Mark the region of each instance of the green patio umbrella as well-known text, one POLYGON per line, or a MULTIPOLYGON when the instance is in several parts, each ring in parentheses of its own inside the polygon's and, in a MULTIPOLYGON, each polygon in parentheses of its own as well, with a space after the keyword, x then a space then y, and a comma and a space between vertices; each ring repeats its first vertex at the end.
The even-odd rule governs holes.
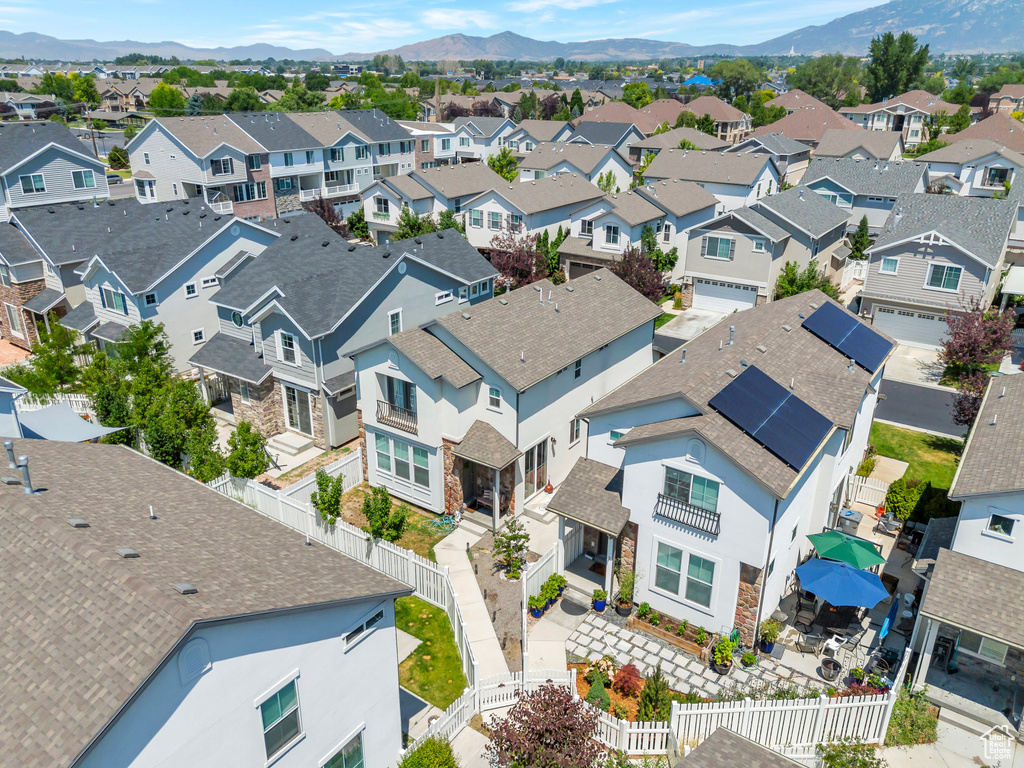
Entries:
POLYGON ((844 562, 858 569, 863 570, 875 565, 885 563, 884 559, 870 542, 835 531, 827 531, 807 536, 814 545, 819 557, 844 562))

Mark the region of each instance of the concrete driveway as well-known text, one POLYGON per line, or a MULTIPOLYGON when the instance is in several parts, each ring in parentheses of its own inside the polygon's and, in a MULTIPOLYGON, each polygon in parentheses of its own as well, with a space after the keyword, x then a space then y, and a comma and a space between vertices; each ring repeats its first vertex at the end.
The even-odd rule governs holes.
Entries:
POLYGON ((721 312, 691 308, 683 311, 672 320, 657 330, 659 335, 671 336, 688 341, 722 320, 726 315, 721 312))
POLYGON ((921 348, 904 345, 898 345, 885 366, 884 378, 897 381, 926 386, 939 387, 953 392, 952 388, 939 386, 944 368, 938 357, 938 350, 921 348))

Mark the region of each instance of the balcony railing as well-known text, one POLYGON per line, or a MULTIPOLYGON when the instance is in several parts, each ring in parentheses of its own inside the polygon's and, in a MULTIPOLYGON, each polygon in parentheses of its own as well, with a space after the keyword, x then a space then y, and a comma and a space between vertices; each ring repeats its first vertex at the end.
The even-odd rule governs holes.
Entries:
POLYGON ((417 412, 383 400, 378 400, 377 409, 377 422, 389 426, 417 435, 418 427, 417 412))
POLYGON ((682 524, 682 525, 716 536, 720 534, 720 513, 709 511, 691 504, 674 499, 659 493, 655 514, 682 524))
POLYGON ((208 201, 207 204, 214 213, 223 214, 231 214, 233 211, 233 203, 230 201, 226 201, 216 202, 208 201))
POLYGON ((310 201, 318 197, 321 191, 318 187, 311 189, 299 189, 299 197, 300 201, 310 201))
POLYGON ((359 184, 330 185, 330 184, 325 187, 327 197, 334 197, 352 194, 359 192, 359 184))

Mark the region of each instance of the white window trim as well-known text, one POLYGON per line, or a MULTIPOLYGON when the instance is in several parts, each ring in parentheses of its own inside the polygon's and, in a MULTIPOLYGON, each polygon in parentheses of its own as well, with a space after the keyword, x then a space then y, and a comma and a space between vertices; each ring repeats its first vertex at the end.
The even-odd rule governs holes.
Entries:
POLYGON ((964 273, 964 269, 958 265, 948 264, 938 264, 934 262, 928 264, 926 278, 922 289, 954 294, 960 292, 960 285, 964 273), (933 271, 936 266, 941 266, 944 270, 948 268, 954 268, 960 270, 956 289, 951 289, 929 285, 930 284, 933 271))
POLYGON ((198 297, 199 293, 198 285, 194 280, 185 284, 182 289, 186 299, 190 299, 198 297), (190 294, 188 290, 190 286, 196 291, 194 293, 190 294))
POLYGON ((74 189, 78 190, 89 189, 93 189, 96 187, 95 174, 93 170, 89 169, 81 169, 72 171, 72 181, 74 189), (75 178, 76 174, 81 174, 83 181, 83 186, 79 187, 75 182, 75 178), (89 185, 85 184, 86 174, 93 180, 93 185, 89 185))
POLYGON ((1009 535, 998 532, 991 529, 992 518, 997 515, 1012 521, 1015 530, 1021 522, 1011 512, 995 507, 988 507, 989 514, 981 533, 986 536, 1005 542, 1011 542, 1015 541, 1015 537, 1011 534, 1009 535))
POLYGON ((351 732, 331 749, 318 763, 318 768, 322 768, 332 759, 351 741, 358 736, 362 735, 366 728, 365 721, 359 723, 351 732))
MULTIPOLYGON (((387 618, 386 604, 380 603, 369 611, 362 615, 361 619, 340 635, 344 645, 344 652, 348 652, 351 649, 357 646, 367 637, 373 634, 374 628, 381 622, 387 618), (369 627, 365 626, 369 621, 374 618, 377 614, 381 614, 380 618, 369 627), (350 642, 347 637, 358 630, 360 633, 355 639, 350 642)), ((410 456, 410 472, 412 465, 412 460, 410 456)), ((393 456, 393 443, 392 446, 392 462, 394 461, 393 456)))
POLYGON ((445 304, 454 300, 454 293, 450 290, 445 291, 441 291, 435 294, 435 306, 439 306, 445 304))
POLYGON ((403 328, 402 308, 399 308, 388 312, 388 335, 394 335, 402 332, 403 328), (392 326, 393 318, 397 315, 398 321, 398 331, 392 331, 392 326))
POLYGON ((571 435, 570 446, 573 446, 580 442, 582 434, 583 433, 581 419, 576 417, 570 421, 570 425, 571 435))
MULTIPOLYGON (((18 332, 12 326, 9 330, 12 335, 23 339, 25 338, 24 329, 24 319, 19 308, 11 303, 4 302, 6 308, 12 309, 19 320, 19 324, 22 330, 18 332)), ((8 324, 10 324, 10 313, 5 309, 7 316, 8 324)))
MULTIPOLYGON (((267 768, 277 762, 297 744, 303 740, 306 736, 303 725, 304 721, 302 714, 302 706, 299 689, 296 684, 296 697, 300 728, 299 733, 276 753, 265 761, 265 768, 267 768)), ((259 708, 268 700, 284 687, 300 677, 300 672, 297 668, 273 687, 268 690, 257 699, 254 707, 260 720, 261 738, 265 732, 262 727, 262 716, 259 708)))
POLYGON ((41 173, 33 173, 29 174, 26 174, 19 176, 20 193, 24 195, 45 194, 47 191, 45 179, 44 175, 41 173), (25 178, 32 179, 37 176, 41 178, 43 183, 43 188, 40 190, 36 190, 34 182, 30 182, 33 188, 31 192, 25 192, 23 181, 25 178))
POLYGON ((751 248, 752 252, 759 253, 764 253, 766 250, 765 244, 765 240, 758 238, 751 238, 751 248))
POLYGON ((710 240, 713 239, 726 241, 730 242, 730 251, 733 249, 731 244, 734 238, 717 235, 707 235, 708 239, 708 247, 705 251, 704 258, 721 261, 732 261, 728 256, 724 258, 718 255, 718 249, 716 249, 716 255, 712 256, 710 248, 710 240))
POLYGON ((625 436, 631 430, 623 428, 617 429, 610 429, 608 435, 608 445, 614 446, 615 442, 625 436), (612 438, 613 433, 616 433, 620 435, 620 438, 612 438))
POLYGON ((301 368, 301 357, 296 336, 284 330, 278 329, 275 333, 275 339, 277 350, 277 357, 278 361, 294 367, 301 368), (292 348, 295 353, 295 361, 291 362, 285 359, 283 353, 284 350, 281 338, 285 335, 289 336, 293 341, 293 346, 292 348))
POLYGON ((649 559, 649 571, 652 575, 648 584, 648 588, 651 592, 684 605, 703 614, 714 616, 720 581, 718 577, 722 572, 722 559, 704 553, 698 550, 683 546, 671 540, 653 536, 649 559), (688 561, 691 554, 715 563, 715 577, 711 585, 711 596, 707 607, 693 601, 685 597, 685 588, 688 571, 688 561), (655 579, 657 564, 658 543, 663 543, 673 548, 681 551, 684 557, 681 563, 680 580, 680 593, 676 594, 656 586, 655 579))
POLYGON ((298 384, 292 381, 284 379, 280 379, 282 385, 280 389, 281 393, 282 411, 284 424, 286 429, 310 437, 314 437, 314 425, 313 421, 314 409, 314 403, 310 400, 312 392, 304 385, 298 384), (310 432, 304 432, 298 428, 290 426, 288 422, 288 410, 287 389, 289 388, 294 389, 298 395, 305 395, 310 412, 310 432))
POLYGON ((468 290, 468 286, 463 286, 459 288, 459 303, 463 303, 469 301, 468 290))
POLYGON ((879 273, 889 275, 898 275, 899 261, 900 261, 899 257, 883 257, 879 263, 879 273), (884 267, 886 261, 893 261, 896 263, 896 267, 891 271, 885 270, 884 267))
POLYGON ((193 339, 193 345, 197 345, 205 343, 205 332, 204 328, 199 328, 191 331, 192 341, 193 339), (200 338, 197 341, 196 336, 197 333, 200 334, 200 338))
POLYGON ((201 278, 201 287, 205 289, 206 288, 216 287, 219 283, 218 279, 214 276, 209 276, 201 278))
POLYGON ((496 412, 500 413, 502 409, 501 405, 503 400, 503 394, 500 387, 492 385, 488 385, 487 399, 487 409, 496 412), (491 395, 492 390, 496 390, 497 392, 498 405, 496 406, 491 403, 492 393, 491 395))
POLYGON ((251 401, 251 393, 248 382, 239 379, 239 393, 240 401, 244 404, 249 404, 251 401))

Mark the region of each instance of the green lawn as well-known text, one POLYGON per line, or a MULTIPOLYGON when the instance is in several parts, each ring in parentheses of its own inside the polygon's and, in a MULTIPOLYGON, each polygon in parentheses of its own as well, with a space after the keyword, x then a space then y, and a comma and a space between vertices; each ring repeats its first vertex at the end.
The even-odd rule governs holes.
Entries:
POLYGON ((910 480, 915 479, 925 482, 930 482, 934 488, 948 489, 951 484, 962 445, 961 441, 951 438, 940 437, 875 422, 872 427, 870 440, 879 455, 905 461, 910 463, 904 479, 910 480))
MULTIPOLYGON (((962 371, 961 367, 954 363, 950 363, 945 368, 939 383, 944 386, 959 388, 959 381, 962 371)), ((983 364, 977 367, 978 372, 991 375, 990 374, 999 370, 1000 363, 983 364)))
POLYGON ((669 313, 664 313, 656 319, 655 326, 656 330, 660 328, 666 324, 673 319, 676 315, 669 313))
POLYGON ((425 700, 444 710, 461 695, 467 684, 451 626, 444 611, 415 597, 404 597, 396 600, 396 627, 423 640, 413 653, 401 663, 399 668, 400 684, 425 700))

